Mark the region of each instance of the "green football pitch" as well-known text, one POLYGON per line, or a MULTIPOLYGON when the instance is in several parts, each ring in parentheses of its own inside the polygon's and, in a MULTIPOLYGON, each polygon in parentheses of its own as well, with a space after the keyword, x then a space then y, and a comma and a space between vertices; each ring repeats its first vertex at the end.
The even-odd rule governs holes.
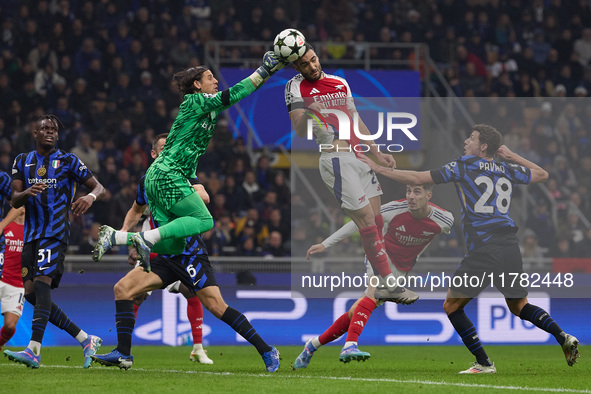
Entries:
MULTIPOLYGON (((586 363, 586 346, 580 347, 582 357, 574 367, 568 367, 559 346, 487 346, 489 356, 495 361, 498 371, 496 375, 458 375, 459 371, 469 367, 472 357, 463 346, 362 346, 362 350, 370 352, 372 356, 368 361, 343 364, 338 361, 340 346, 326 346, 316 353, 307 369, 293 371, 292 364, 302 348, 293 346, 279 347, 282 357, 282 365, 277 373, 266 373, 259 354, 250 346, 208 347, 208 354, 214 361, 214 365, 202 365, 189 361, 190 347, 170 347, 138 346, 133 348, 134 364, 132 369, 126 370, 94 364, 88 371, 82 368, 83 359, 80 347, 50 347, 42 349, 42 365, 36 371, 11 362, 6 358, 0 359, 0 374, 3 378, 1 391, 7 393, 29 393, 33 392, 76 393, 84 392, 109 393, 213 392, 254 393, 272 392, 289 393, 362 392, 366 393, 389 392, 415 393, 508 392, 528 391, 541 392, 591 393, 591 364, 586 363)), ((107 352, 111 347, 103 347, 99 353, 107 352)))

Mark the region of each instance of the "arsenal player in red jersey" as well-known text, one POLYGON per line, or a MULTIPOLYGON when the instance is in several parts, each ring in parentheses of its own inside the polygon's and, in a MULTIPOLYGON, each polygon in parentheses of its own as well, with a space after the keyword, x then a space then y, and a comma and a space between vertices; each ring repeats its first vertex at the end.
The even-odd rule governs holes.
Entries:
POLYGON ((17 323, 22 315, 24 303, 24 291, 21 270, 21 255, 23 246, 24 230, 24 220, 25 208, 12 209, 0 223, 0 232, 4 230, 5 240, 5 250, 3 258, 3 268, 0 272, 0 299, 1 313, 4 318, 4 324, 0 331, 0 350, 15 333, 17 323))
MULTIPOLYGON (((451 213, 429 202, 432 196, 433 185, 407 185, 405 200, 393 201, 382 206, 381 213, 384 219, 383 230, 388 261, 391 271, 396 278, 405 277, 413 267, 419 257, 437 234, 450 232, 454 219, 451 213)), ((307 368, 313 354, 319 347, 337 339, 347 332, 346 342, 340 354, 340 361, 347 363, 353 360, 361 361, 370 358, 370 353, 359 350, 357 344, 358 338, 375 308, 384 302, 375 298, 375 288, 370 286, 348 311, 338 318, 328 330, 318 337, 311 339, 307 342, 303 351, 294 362, 294 368, 307 368)), ((308 255, 319 253, 356 232, 358 228, 354 222, 349 222, 321 243, 312 246, 308 251, 308 255)), ((366 257, 367 276, 371 277, 374 273, 366 257)))
MULTIPOLYGON (((383 218, 380 212, 381 187, 373 171, 364 163, 357 160, 359 138, 350 130, 339 130, 339 117, 348 117, 350 126, 354 124, 353 119, 358 115, 354 103, 350 87, 344 78, 324 73, 316 53, 311 45, 306 44, 306 53, 293 63, 299 73, 285 85, 285 99, 293 128, 300 137, 307 138, 309 114, 324 121, 312 124, 312 131, 320 149, 319 170, 324 183, 333 194, 346 214, 350 216, 359 229, 363 246, 368 260, 379 276, 383 278, 384 287, 376 290, 376 298, 404 303, 412 303, 419 297, 413 292, 396 287, 395 280, 387 261, 382 231, 383 218)), ((395 162, 392 156, 381 153, 375 145, 370 145, 370 152, 383 164, 390 167, 395 167, 395 162)), ((369 131, 361 119, 358 119, 358 129, 363 134, 370 135, 369 131)))

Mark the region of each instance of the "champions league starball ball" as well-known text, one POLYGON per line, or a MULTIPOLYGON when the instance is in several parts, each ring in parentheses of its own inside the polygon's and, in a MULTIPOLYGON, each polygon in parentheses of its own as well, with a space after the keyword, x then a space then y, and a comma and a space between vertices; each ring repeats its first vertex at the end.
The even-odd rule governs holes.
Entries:
POLYGON ((306 41, 304 35, 296 29, 289 28, 280 32, 275 38, 273 46, 274 52, 280 59, 288 62, 292 62, 304 55, 306 48, 306 41))

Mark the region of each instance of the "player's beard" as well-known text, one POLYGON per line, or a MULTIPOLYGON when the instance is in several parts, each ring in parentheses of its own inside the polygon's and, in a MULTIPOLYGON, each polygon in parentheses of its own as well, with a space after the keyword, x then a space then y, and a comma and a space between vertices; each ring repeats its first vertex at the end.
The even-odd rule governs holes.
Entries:
POLYGON ((314 82, 318 80, 322 77, 322 69, 320 63, 318 66, 317 72, 318 71, 317 75, 312 75, 312 72, 306 75, 305 74, 305 79, 311 82, 314 82))

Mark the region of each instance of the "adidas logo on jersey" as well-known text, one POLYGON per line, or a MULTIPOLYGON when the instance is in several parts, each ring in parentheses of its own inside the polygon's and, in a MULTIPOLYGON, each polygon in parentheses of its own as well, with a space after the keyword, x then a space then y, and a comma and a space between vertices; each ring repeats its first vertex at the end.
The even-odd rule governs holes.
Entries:
POLYGON ((12 231, 10 231, 4 235, 7 237, 14 237, 14 235, 12 231))
POLYGON ((398 227, 395 229, 403 232, 406 232, 405 226, 403 225, 398 227))
POLYGON ((310 91, 310 94, 317 94, 321 92, 317 89, 315 88, 314 88, 310 91))

